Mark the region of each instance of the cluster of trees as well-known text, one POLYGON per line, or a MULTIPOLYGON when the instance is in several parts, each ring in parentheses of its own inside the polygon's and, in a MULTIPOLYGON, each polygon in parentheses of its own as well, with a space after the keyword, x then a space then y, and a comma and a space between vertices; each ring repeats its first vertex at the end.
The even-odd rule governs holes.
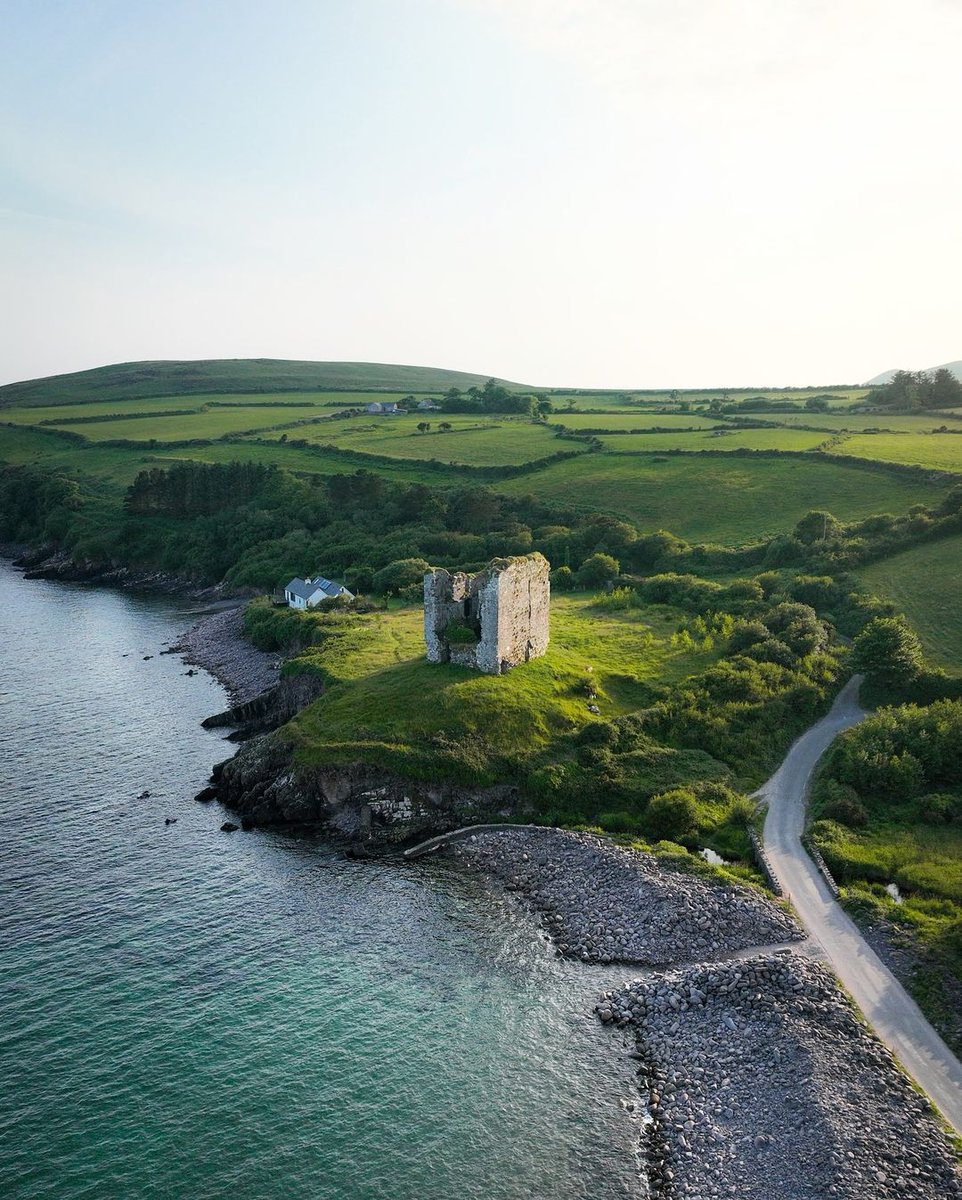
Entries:
POLYGON ((817 787, 816 802, 819 815, 856 828, 867 824, 874 810, 900 807, 907 816, 935 824, 962 821, 962 703, 958 700, 942 700, 923 707, 913 704, 885 708, 846 734, 830 752, 817 787))
POLYGON ((876 389, 872 397, 873 402, 902 409, 948 408, 962 405, 962 383, 952 372, 944 367, 931 372, 898 371, 889 383, 876 389))
POLYGON ((442 403, 445 411, 465 413, 516 413, 545 416, 552 411, 551 401, 544 395, 534 396, 512 392, 490 378, 481 388, 473 386, 466 391, 453 387, 444 394, 442 403))
POLYGON ((200 464, 187 462, 166 469, 154 468, 139 472, 125 495, 125 508, 128 513, 140 515, 162 515, 183 519, 207 516, 225 509, 245 504, 263 495, 280 481, 276 466, 245 462, 234 462, 226 464, 200 464))

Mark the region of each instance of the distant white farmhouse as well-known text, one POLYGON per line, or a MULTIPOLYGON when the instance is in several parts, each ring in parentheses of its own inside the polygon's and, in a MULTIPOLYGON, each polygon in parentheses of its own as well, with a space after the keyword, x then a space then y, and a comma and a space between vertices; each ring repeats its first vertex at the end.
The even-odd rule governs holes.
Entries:
POLYGON ((297 609, 307 609, 315 606, 325 599, 343 598, 347 600, 354 599, 354 594, 338 583, 321 577, 303 579, 296 577, 286 585, 284 594, 289 607, 297 609))
POLYGON ((401 411, 396 402, 375 402, 368 403, 366 410, 367 413, 373 415, 396 415, 401 411))

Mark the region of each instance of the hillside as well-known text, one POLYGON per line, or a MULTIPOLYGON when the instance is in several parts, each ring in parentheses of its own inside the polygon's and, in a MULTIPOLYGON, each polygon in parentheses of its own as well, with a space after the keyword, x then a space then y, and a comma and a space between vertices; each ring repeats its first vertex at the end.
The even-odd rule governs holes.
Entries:
MULTIPOLYGON (((929 372, 945 368, 962 381, 962 360, 952 361, 924 369, 929 372)), ((900 367, 886 371, 867 381, 866 386, 880 386, 890 383, 900 367)))
MULTIPOLYGON (((110 365, 94 369, 14 383, 0 387, 0 408, 60 404, 79 404, 95 401, 232 393, 250 394, 307 391, 349 391, 438 392, 454 387, 464 389, 487 382, 485 376, 437 368, 390 364, 261 359, 189 360, 148 361, 110 365)), ((501 380, 506 386, 520 390, 530 390, 523 385, 501 380)))

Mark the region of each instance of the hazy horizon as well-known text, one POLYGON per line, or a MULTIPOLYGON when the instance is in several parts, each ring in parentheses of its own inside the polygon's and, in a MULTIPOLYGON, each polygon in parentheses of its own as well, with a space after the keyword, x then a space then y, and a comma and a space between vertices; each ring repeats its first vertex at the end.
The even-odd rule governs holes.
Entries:
POLYGON ((5 5, 1 114, 2 383, 140 360, 256 358, 378 362, 446 367, 545 387, 620 388, 827 386, 863 382, 893 367, 922 368, 962 357, 955 283, 962 269, 962 162, 953 153, 961 6, 940 0, 853 0, 834 6, 800 0, 681 0, 672 6, 626 0, 282 0, 269 11, 252 0, 171 1, 160 8, 143 0, 85 0, 57 9, 14 0, 5 5))

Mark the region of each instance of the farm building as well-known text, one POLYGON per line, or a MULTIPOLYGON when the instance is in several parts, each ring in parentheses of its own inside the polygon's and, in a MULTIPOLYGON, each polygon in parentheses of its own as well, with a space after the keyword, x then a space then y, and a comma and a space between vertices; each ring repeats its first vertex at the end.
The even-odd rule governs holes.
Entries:
POLYGON ((379 402, 375 401, 368 404, 366 408, 367 413, 373 415, 396 415, 401 411, 396 402, 379 402))
POLYGON ((304 609, 314 607, 325 599, 354 599, 354 595, 344 586, 328 579, 321 577, 303 579, 296 577, 285 586, 284 595, 289 608, 304 609))

